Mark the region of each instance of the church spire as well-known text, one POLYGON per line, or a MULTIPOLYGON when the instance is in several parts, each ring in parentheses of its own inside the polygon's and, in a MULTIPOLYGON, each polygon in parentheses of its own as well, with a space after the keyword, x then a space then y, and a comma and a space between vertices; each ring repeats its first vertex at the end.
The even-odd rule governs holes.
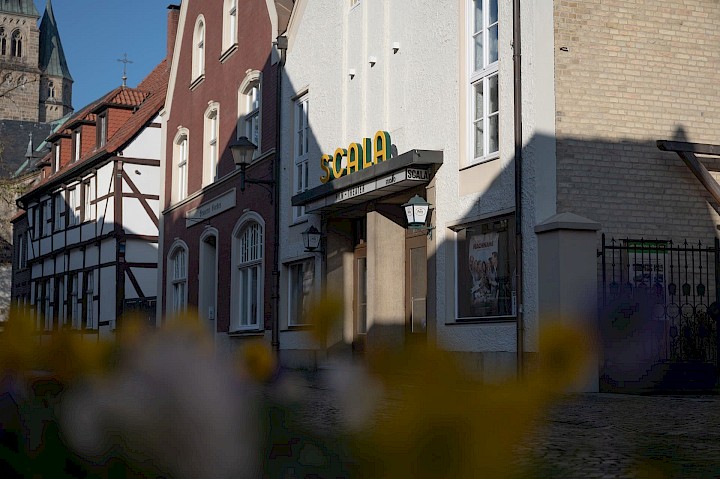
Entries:
POLYGON ((20 14, 32 16, 39 17, 39 13, 35 7, 33 0, 0 0, 0 12, 5 13, 20 14))
POLYGON ((72 81, 72 79, 61 43, 56 21, 53 12, 51 0, 47 0, 45 11, 40 26, 40 45, 39 66, 43 74, 50 76, 60 77, 72 81))

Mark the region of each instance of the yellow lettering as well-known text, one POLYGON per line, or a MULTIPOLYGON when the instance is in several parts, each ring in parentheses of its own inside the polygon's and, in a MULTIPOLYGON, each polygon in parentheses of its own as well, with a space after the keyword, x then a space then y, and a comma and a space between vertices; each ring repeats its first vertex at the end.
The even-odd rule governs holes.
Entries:
POLYGON ((388 132, 384 131, 378 131, 375 135, 374 163, 377 164, 382 161, 386 161, 389 157, 389 150, 391 145, 390 136, 388 132))
POLYGON ((347 165, 347 174, 360 170, 363 166, 362 163, 363 153, 363 149, 361 145, 357 143, 351 143, 348 148, 347 165))
POLYGON ((319 178, 322 184, 327 183, 331 179, 330 170, 328 163, 333 160, 330 155, 325 154, 321 156, 320 166, 322 170, 325 174, 319 178))
POLYGON ((347 150, 342 148, 336 148, 334 155, 334 160, 332 163, 332 172, 335 179, 339 178, 345 174, 345 169, 342 165, 342 157, 347 156, 347 150))
POLYGON ((362 165, 363 169, 373 166, 372 151, 372 142, 370 138, 363 138, 364 149, 364 153, 362 165))

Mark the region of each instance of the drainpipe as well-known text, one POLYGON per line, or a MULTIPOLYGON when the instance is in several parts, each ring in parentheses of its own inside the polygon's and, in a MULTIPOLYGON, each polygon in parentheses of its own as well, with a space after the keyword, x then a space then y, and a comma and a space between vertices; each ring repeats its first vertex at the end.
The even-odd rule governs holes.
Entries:
POLYGON ((288 43, 286 36, 282 35, 277 37, 275 44, 280 56, 277 67, 276 94, 276 141, 275 156, 273 164, 273 171, 274 187, 273 192, 274 210, 274 230, 273 269, 272 274, 274 283, 273 288, 273 306, 274 312, 272 330, 272 348, 278 358, 280 349, 279 330, 280 280, 280 258, 279 254, 280 236, 280 172, 281 150, 281 112, 282 100, 281 96, 282 88, 282 70, 285 60, 285 55, 288 43))
POLYGON ((522 123, 521 68, 521 39, 520 16, 520 0, 513 0, 513 56, 514 78, 514 127, 515 157, 515 225, 516 235, 515 239, 516 259, 516 298, 517 330, 516 334, 517 344, 517 377, 522 379, 524 372, 524 329, 523 306, 523 268, 522 213, 522 123))

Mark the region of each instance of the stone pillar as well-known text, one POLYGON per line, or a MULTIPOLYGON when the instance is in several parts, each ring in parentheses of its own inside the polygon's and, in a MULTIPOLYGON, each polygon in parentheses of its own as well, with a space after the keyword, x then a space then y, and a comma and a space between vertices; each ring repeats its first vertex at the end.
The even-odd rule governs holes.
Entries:
MULTIPOLYGON (((561 213, 551 217, 537 225, 535 229, 538 239, 538 303, 539 327, 543 328, 543 323, 555 319, 568 322, 584 331, 592 338, 597 338, 597 233, 601 224, 572 213, 561 213)), ((571 387, 569 392, 599 392, 599 355, 597 349, 592 354, 587 369, 571 387)))

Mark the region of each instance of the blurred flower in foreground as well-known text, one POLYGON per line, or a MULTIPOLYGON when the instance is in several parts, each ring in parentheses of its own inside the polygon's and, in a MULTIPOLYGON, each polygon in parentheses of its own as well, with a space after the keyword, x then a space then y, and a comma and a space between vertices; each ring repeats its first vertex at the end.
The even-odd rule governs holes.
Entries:
POLYGON ((146 332, 121 343, 117 370, 105 377, 90 381, 67 392, 64 397, 61 419, 63 430, 71 445, 87 458, 99 463, 106 461, 109 456, 118 452, 134 464, 151 464, 153 470, 179 478, 256 477, 258 432, 253 412, 256 407, 254 394, 248 387, 242 388, 233 375, 233 368, 217 360, 204 335, 188 318, 176 318, 173 325, 164 330, 146 332))
POLYGON ((271 379, 276 371, 277 367, 275 356, 272 350, 265 340, 254 340, 245 343, 240 351, 241 366, 243 373, 258 382, 265 382, 271 379))
POLYGON ((311 332, 315 340, 325 348, 329 331, 333 330, 341 321, 343 317, 343 304, 341 300, 337 299, 336 294, 324 293, 321 300, 313 302, 308 308, 306 322, 312 326, 311 332))

